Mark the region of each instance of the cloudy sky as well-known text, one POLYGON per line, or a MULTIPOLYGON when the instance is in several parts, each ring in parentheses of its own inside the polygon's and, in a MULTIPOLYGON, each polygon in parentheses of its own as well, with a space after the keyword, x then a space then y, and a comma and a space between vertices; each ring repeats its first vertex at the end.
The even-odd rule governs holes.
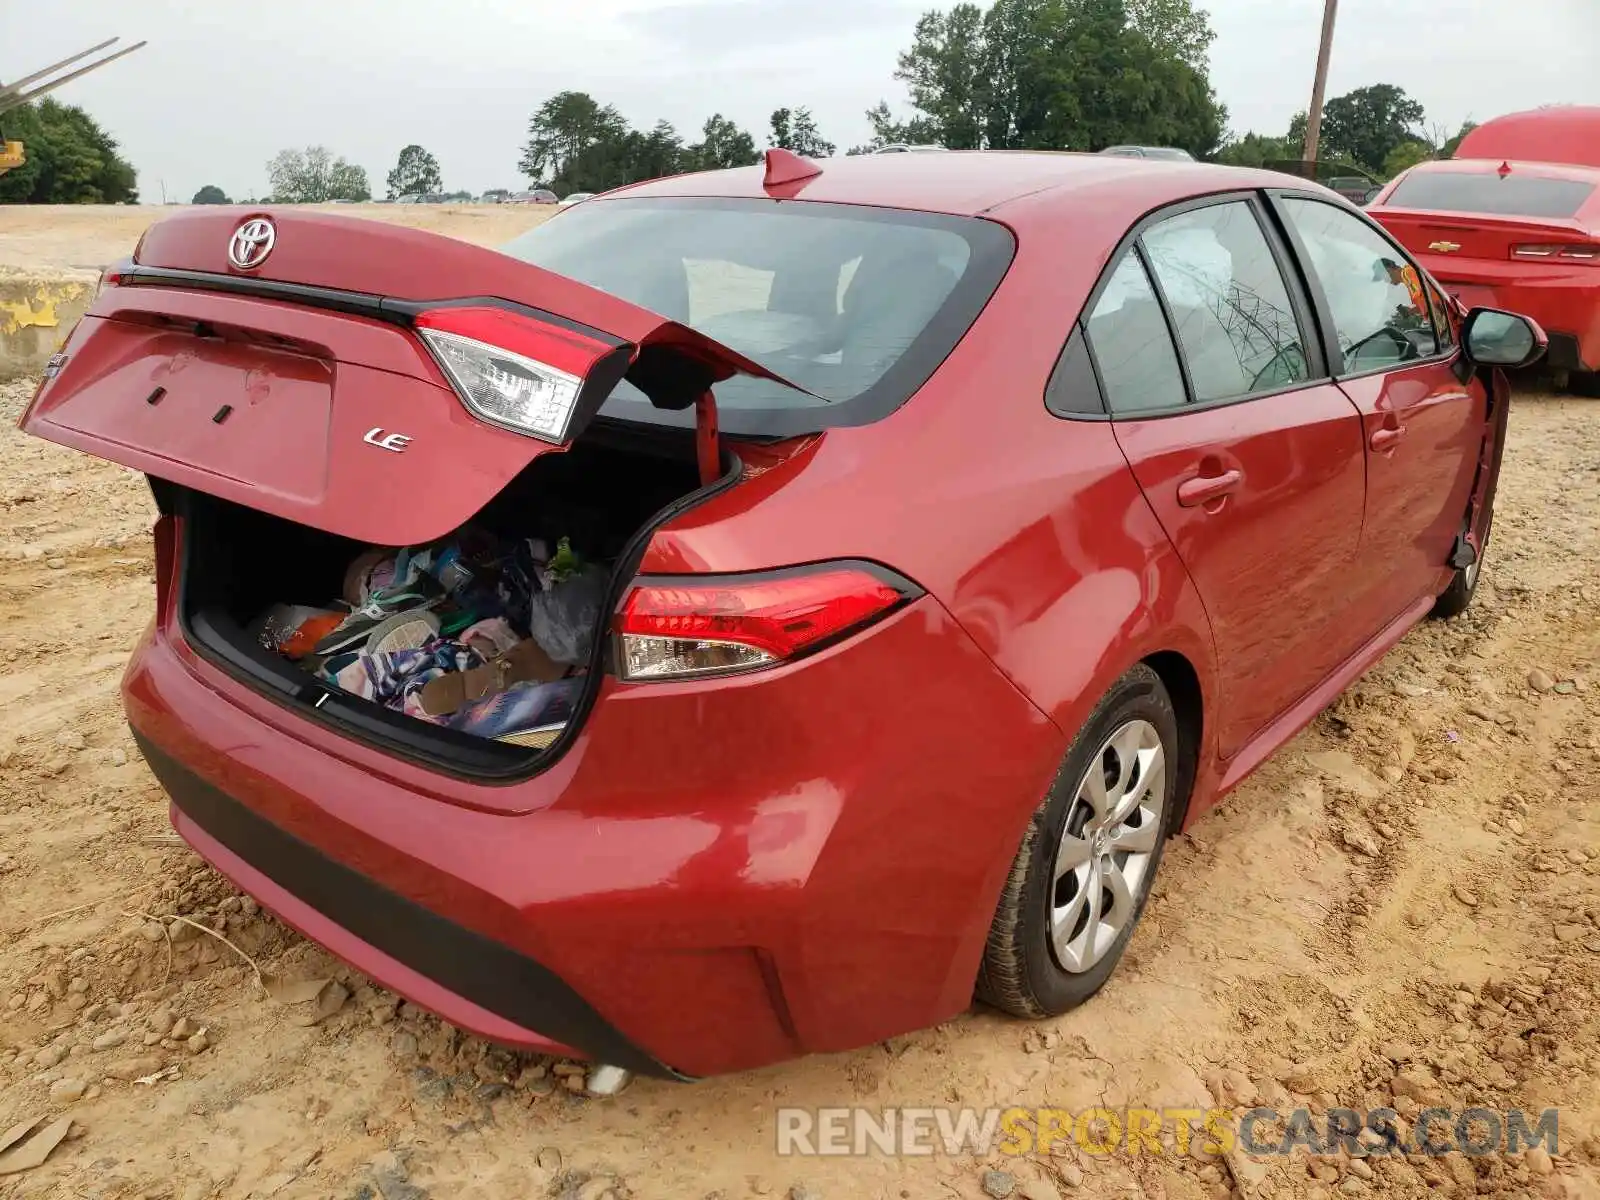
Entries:
MULTIPOLYGON (((520 186, 515 166, 529 113, 554 91, 579 88, 615 105, 637 126, 665 117, 687 133, 719 110, 764 139, 769 112, 783 106, 810 106, 825 136, 843 147, 869 138, 863 111, 882 97, 904 106, 893 68, 925 0, 86 0, 0 0, 0 79, 14 78, 113 35, 151 43, 133 56, 62 90, 60 98, 85 106, 116 137, 138 169, 144 199, 189 198, 201 184, 216 183, 238 199, 265 191, 264 163, 281 147, 323 143, 366 168, 377 192, 403 144, 418 142, 436 152, 449 190, 520 186)), ((1377 82, 1401 84, 1443 126, 1555 101, 1600 104, 1600 0, 1425 0, 1342 0, 1329 94, 1377 82)), ((1218 35, 1211 74, 1236 129, 1281 132, 1308 97, 1323 0, 1205 0, 1218 35)))

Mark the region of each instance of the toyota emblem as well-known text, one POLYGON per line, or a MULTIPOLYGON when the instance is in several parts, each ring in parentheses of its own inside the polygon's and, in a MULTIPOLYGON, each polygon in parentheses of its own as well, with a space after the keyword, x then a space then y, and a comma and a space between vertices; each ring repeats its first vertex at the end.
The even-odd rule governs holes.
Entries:
POLYGON ((276 234, 274 225, 267 218, 254 218, 243 223, 235 230, 229 243, 228 257, 232 266, 241 270, 249 270, 260 266, 266 259, 274 247, 276 234))

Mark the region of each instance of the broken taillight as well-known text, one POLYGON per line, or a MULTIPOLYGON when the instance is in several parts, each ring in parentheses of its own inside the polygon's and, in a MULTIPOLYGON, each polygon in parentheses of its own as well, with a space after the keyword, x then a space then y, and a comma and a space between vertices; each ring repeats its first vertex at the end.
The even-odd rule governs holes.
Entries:
POLYGON ((613 620, 619 644, 618 669, 622 678, 634 681, 681 679, 743 672, 786 662, 821 649, 874 623, 920 593, 911 583, 874 564, 849 562, 824 564, 745 576, 642 576, 636 579, 613 620))
MULTIPOLYGON (((502 308, 463 306, 426 311, 416 317, 413 325, 468 409, 484 420, 558 445, 568 440, 585 388, 598 365, 620 347, 584 333, 502 308)), ((603 381, 607 390, 616 383, 616 377, 603 381)))

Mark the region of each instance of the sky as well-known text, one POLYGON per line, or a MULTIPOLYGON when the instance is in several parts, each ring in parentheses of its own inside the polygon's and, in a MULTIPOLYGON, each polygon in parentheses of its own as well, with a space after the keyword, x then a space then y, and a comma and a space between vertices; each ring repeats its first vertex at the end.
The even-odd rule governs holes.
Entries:
MULTIPOLYGON (((764 142, 773 108, 809 106, 824 136, 843 148, 871 137, 863 112, 882 98, 909 116, 894 66, 928 0, 25 0, 0 0, 0 79, 13 79, 112 36, 150 42, 144 50, 61 89, 59 99, 84 106, 114 137, 137 168, 143 200, 188 200, 201 185, 215 183, 237 200, 266 192, 265 164, 279 149, 320 144, 365 167, 377 195, 402 146, 419 142, 437 155, 448 191, 525 186, 516 169, 529 115, 547 97, 566 88, 587 91, 643 128, 665 117, 692 141, 708 115, 721 111, 764 142)), ((1425 0, 1341 0, 1328 95, 1379 82, 1395 82, 1425 106, 1429 121, 1453 130, 1462 122, 1549 103, 1600 103, 1600 0, 1425 0)), ((1211 75, 1234 130, 1281 133, 1309 100, 1323 0, 1201 0, 1217 33, 1211 75)))

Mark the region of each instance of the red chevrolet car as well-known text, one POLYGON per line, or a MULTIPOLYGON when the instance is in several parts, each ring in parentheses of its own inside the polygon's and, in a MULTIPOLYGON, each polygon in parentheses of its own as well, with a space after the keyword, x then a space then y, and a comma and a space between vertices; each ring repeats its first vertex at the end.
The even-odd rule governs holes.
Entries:
POLYGON ((1423 163, 1394 179, 1367 208, 1448 291, 1467 305, 1500 306, 1534 317, 1549 334, 1548 366, 1567 376, 1575 391, 1600 395, 1600 108, 1558 107, 1499 118, 1475 129, 1464 139, 1453 160, 1423 163))
POLYGON ((866 156, 815 164, 775 150, 763 166, 650 182, 573 207, 497 252, 407 229, 299 210, 193 210, 154 225, 53 361, 21 424, 31 433, 146 472, 158 502, 156 615, 123 680, 127 717, 190 845, 284 920, 394 990, 485 1038, 688 1078, 863 1044, 951 1017, 978 997, 1022 1017, 1060 1013, 1094 994, 1128 944, 1169 835, 1193 822, 1427 614, 1458 613, 1471 600, 1489 530, 1509 398, 1502 373, 1543 349, 1540 329, 1520 316, 1455 308, 1384 231, 1331 192, 1279 174, 1101 156, 1014 153, 866 156), (397 546, 427 557, 468 526, 513 540, 555 524, 601 573, 585 654, 560 681, 575 698, 559 721, 484 737, 378 702, 267 646, 251 630, 264 607, 338 594, 397 546))

